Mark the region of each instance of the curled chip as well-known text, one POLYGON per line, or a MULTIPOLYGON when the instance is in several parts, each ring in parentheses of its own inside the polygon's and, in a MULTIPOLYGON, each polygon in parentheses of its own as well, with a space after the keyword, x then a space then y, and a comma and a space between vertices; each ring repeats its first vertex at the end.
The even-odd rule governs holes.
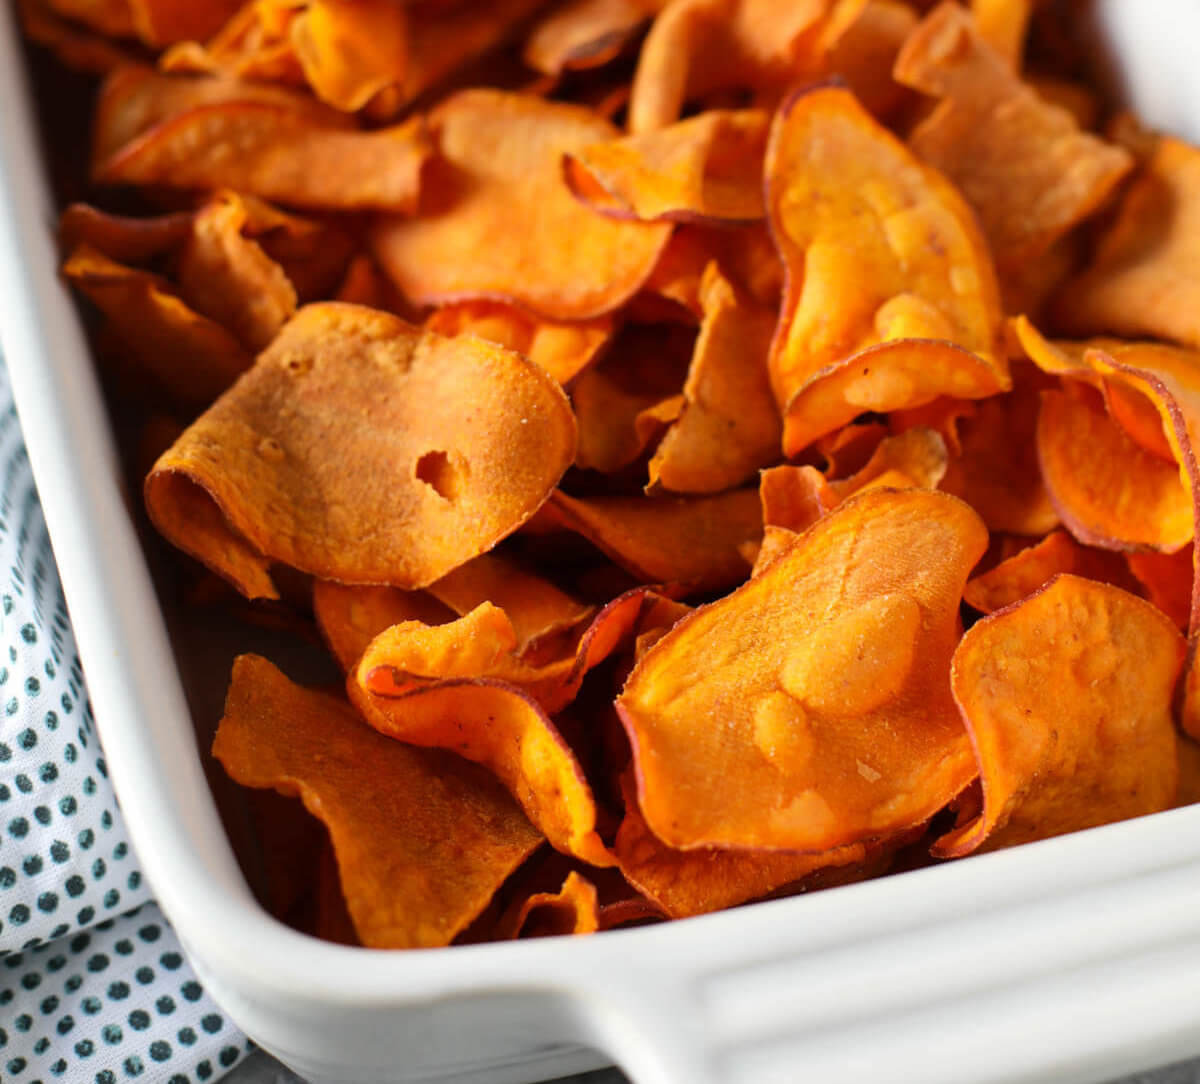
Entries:
POLYGON ((412 302, 423 305, 475 298, 510 300, 550 319, 586 319, 617 309, 644 283, 670 235, 670 225, 614 221, 591 210, 572 196, 562 177, 562 156, 616 136, 616 129, 584 108, 491 90, 467 90, 444 101, 429 117, 441 157, 430 173, 430 201, 416 219, 384 219, 373 229, 373 247, 380 264, 412 302))
POLYGON ((139 218, 110 214, 88 204, 74 202, 65 209, 59 219, 59 241, 63 251, 72 252, 84 244, 114 261, 129 264, 141 264, 182 244, 192 230, 194 215, 189 212, 175 212, 148 218, 139 218))
POLYGON ((344 672, 351 672, 373 639, 391 626, 410 621, 418 621, 426 625, 435 625, 455 620, 454 612, 424 591, 410 591, 384 586, 345 585, 318 580, 313 585, 313 612, 322 635, 344 672))
POLYGON ((192 309, 157 275, 118 264, 86 245, 79 246, 65 262, 62 273, 103 312, 122 349, 123 357, 144 377, 176 403, 188 407, 205 406, 224 391, 251 365, 251 356, 226 329, 192 309))
POLYGON ((1191 547, 1172 554, 1164 554, 1153 552, 1138 552, 1125 555, 1130 574, 1142 585, 1147 598, 1186 632, 1190 627, 1194 584, 1194 555, 1191 547))
POLYGON ((824 871, 848 873, 865 863, 868 849, 861 844, 852 844, 815 854, 778 853, 722 848, 675 850, 663 844, 647 826, 629 786, 625 814, 613 849, 620 868, 627 880, 671 918, 682 918, 711 912, 763 897, 824 871))
POLYGON ((744 587, 685 618, 647 652, 633 671, 617 704, 634 750, 640 808, 651 831, 670 847, 738 846, 820 851, 851 843, 893 836, 928 820, 976 777, 970 747, 950 694, 947 665, 957 639, 958 607, 968 572, 987 547, 987 531, 971 508, 951 496, 920 490, 870 489, 834 509, 744 587))
POLYGON ((524 46, 523 57, 528 66, 544 74, 557 76, 567 71, 598 67, 613 59, 630 43, 657 8, 663 6, 665 0, 572 0, 552 11, 533 28, 524 46))
POLYGON ((614 320, 608 316, 573 322, 547 320, 532 315, 511 304, 495 301, 470 301, 449 304, 434 310, 425 323, 429 329, 450 337, 467 333, 477 335, 523 354, 563 385, 569 384, 593 363, 610 342, 614 333, 614 320))
POLYGON ((1093 262, 1060 296, 1054 310, 1055 320, 1066 332, 1086 334, 1111 333, 1133 337, 1149 335, 1200 348, 1200 149, 1171 138, 1163 138, 1124 196, 1114 222, 1101 239, 1093 262))
POLYGON ((396 126, 367 132, 339 130, 320 126, 286 106, 260 102, 238 101, 195 107, 148 129, 102 162, 95 170, 96 181, 115 184, 158 185, 191 190, 225 186, 290 205, 347 210, 372 209, 411 213, 417 205, 423 167, 431 152, 422 117, 417 117, 396 126))
POLYGON ((704 497, 683 498, 601 497, 578 500, 557 489, 540 514, 544 523, 577 532, 643 583, 668 585, 689 594, 725 589, 744 581, 750 568, 739 547, 759 540, 763 531, 757 491, 745 489, 704 497))
POLYGON ((946 2, 934 10, 906 42, 894 70, 899 81, 941 98, 939 106, 913 130, 909 143, 923 161, 943 171, 959 188, 979 216, 1001 274, 1020 271, 1078 223, 1094 212, 1108 197, 1133 165, 1129 153, 1079 129, 1069 112, 1048 103, 1018 77, 1010 63, 987 43, 969 14, 956 3, 946 2))
POLYGON ((1046 490, 1064 525, 1083 543, 1109 549, 1152 549, 1170 553, 1188 545, 1194 534, 1193 496, 1180 480, 1180 469, 1140 447, 1105 413, 1094 392, 1081 385, 1073 395, 1065 391, 1043 391, 1036 436, 1039 461, 1046 490))
POLYGON ((500 919, 495 934, 496 939, 519 938, 592 933, 599 929, 599 911, 596 886, 579 872, 572 869, 568 874, 559 891, 536 893, 518 901, 516 906, 500 919))
POLYGON ((776 399, 788 411, 785 453, 792 454, 809 441, 849 422, 857 412, 918 406, 942 394, 974 399, 1008 387, 1007 367, 996 351, 1000 319, 998 291, 987 248, 968 206, 941 174, 922 164, 842 88, 824 87, 791 97, 776 114, 766 159, 767 209, 771 230, 787 271, 784 299, 769 365, 776 399), (941 352, 956 344, 962 355, 921 358, 903 352, 898 367, 886 351, 903 340, 942 340, 941 352), (826 421, 813 401, 819 390, 832 406, 845 399, 836 421, 826 421), (876 347, 881 365, 854 365, 852 358, 869 347, 876 347))
MULTIPOLYGON (((1069 573, 1128 589, 1136 586, 1121 556, 1110 552, 1082 546, 1064 531, 1056 530, 1037 543, 1003 560, 987 572, 968 581, 963 600, 982 613, 989 614, 1014 604, 1032 594, 1061 573, 1069 573)), ((1137 556, 1161 556, 1130 554, 1131 558, 1137 556)))
POLYGON ((631 218, 646 221, 753 221, 763 218, 762 169, 770 118, 763 110, 711 110, 662 129, 591 145, 566 156, 564 164, 566 179, 574 194, 598 211, 616 218, 631 218))
POLYGON ((940 839, 934 852, 949 857, 1015 844, 1170 808, 1175 798, 1178 773, 1175 729, 1171 712, 1172 695, 1185 656, 1185 642, 1168 618, 1148 603, 1114 587, 1065 574, 1027 600, 981 621, 968 631, 955 652, 952 667, 952 687, 977 754, 985 801, 981 817, 940 839))
POLYGON ((232 777, 243 784, 301 796, 307 808, 327 825, 335 850, 343 891, 357 935, 365 946, 390 948, 445 946, 485 907, 507 877, 543 840, 491 775, 451 754, 412 748, 373 732, 341 698, 296 686, 264 658, 246 654, 235 662, 229 693, 212 751, 232 777))
POLYGON ((704 315, 683 389, 684 400, 678 419, 670 425, 649 465, 650 487, 685 493, 714 493, 744 483, 755 471, 778 460, 781 424, 767 374, 767 355, 775 322, 774 313, 743 296, 722 274, 715 261, 706 268, 701 281, 700 299, 704 315))
POLYGON ((424 587, 486 550, 521 525, 542 503, 574 456, 574 421, 563 393, 540 369, 510 351, 475 338, 444 339, 382 312, 336 302, 302 308, 243 379, 196 421, 158 462, 146 482, 146 504, 152 520, 168 538, 224 576, 248 597, 279 597, 268 571, 273 561, 337 582, 424 587))

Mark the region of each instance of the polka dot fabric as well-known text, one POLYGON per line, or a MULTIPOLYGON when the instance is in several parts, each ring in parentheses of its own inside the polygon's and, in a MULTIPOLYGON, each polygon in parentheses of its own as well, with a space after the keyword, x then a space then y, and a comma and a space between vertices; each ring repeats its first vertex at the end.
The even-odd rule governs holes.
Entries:
POLYGON ((186 963, 172 931, 155 908, 127 836, 108 777, 50 545, 4 368, 0 361, 0 1082, 47 1084, 52 1080, 109 1084, 136 1079, 146 1084, 214 1081, 239 1060, 247 1044, 206 995, 186 963))

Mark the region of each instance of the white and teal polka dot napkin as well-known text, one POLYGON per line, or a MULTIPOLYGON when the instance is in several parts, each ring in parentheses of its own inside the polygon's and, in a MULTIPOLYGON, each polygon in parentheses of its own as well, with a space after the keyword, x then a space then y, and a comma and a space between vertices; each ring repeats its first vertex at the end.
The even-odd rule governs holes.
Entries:
POLYGON ((8 1084, 123 1084, 205 1084, 221 1077, 242 1058, 249 1044, 195 980, 171 929, 154 904, 129 843, 107 773, 49 541, 4 367, 0 360, 0 1080, 8 1084))

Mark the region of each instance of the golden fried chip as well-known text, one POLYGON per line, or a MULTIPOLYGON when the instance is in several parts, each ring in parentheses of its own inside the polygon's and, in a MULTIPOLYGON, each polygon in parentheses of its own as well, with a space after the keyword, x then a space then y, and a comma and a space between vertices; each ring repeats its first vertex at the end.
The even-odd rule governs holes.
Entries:
POLYGON ((516 902, 516 906, 500 919, 494 935, 496 940, 563 935, 595 933, 599 928, 599 910, 596 886, 577 871, 573 870, 568 873, 559 891, 536 893, 516 902))
POLYGON ((562 177, 562 156, 617 135, 614 127, 580 107, 491 90, 460 91, 440 105, 429 117, 442 156, 431 171, 430 198, 437 200, 414 219, 383 219, 372 231, 376 259, 407 297, 416 304, 437 304, 474 297, 512 301, 550 319, 573 320, 596 317, 620 307, 645 282, 670 235, 671 225, 615 221, 592 211, 572 196, 562 177))
POLYGON ((936 490, 946 473, 949 457, 944 439, 934 430, 924 427, 913 427, 898 435, 884 438, 865 465, 848 478, 828 482, 828 489, 842 501, 870 486, 885 485, 900 488, 907 486, 936 490))
POLYGON ((574 456, 575 424, 563 392, 540 369, 510 351, 475 338, 445 339, 380 311, 329 302, 302 308, 243 379, 189 428, 146 480, 146 504, 152 520, 169 539, 225 576, 248 597, 279 597, 267 570, 271 560, 337 582, 389 584, 410 589, 426 586, 495 544, 534 514, 574 456))
POLYGON ((778 403, 792 410, 791 402, 832 372, 859 372, 850 360, 867 348, 894 348, 894 340, 943 340, 938 350, 959 346, 967 361, 945 357, 911 362, 913 346, 901 346, 901 373, 893 377, 891 356, 860 392, 857 379, 842 375, 849 413, 832 425, 811 417, 795 422, 796 435, 785 434, 785 452, 792 454, 810 440, 845 424, 859 410, 917 406, 941 393, 970 399, 1003 390, 1009 381, 1004 360, 996 351, 1000 314, 994 271, 972 213, 951 185, 934 170, 921 165, 899 141, 870 117, 846 89, 824 87, 790 97, 776 116, 766 158, 767 214, 787 272, 784 302, 771 356, 772 383, 778 403), (916 381, 927 398, 915 398, 910 386, 916 381))
POLYGON ((855 19, 844 31, 830 50, 825 66, 829 75, 845 82, 868 111, 878 118, 892 117, 912 96, 911 92, 893 78, 894 62, 904 42, 917 24, 919 18, 911 6, 902 0, 868 0, 855 19))
POLYGON ((763 110, 711 110, 665 128, 590 145, 564 157, 565 180, 576 196, 598 211, 611 217, 655 221, 745 222, 763 218, 762 165, 771 117, 763 110))
POLYGON ((1132 552, 1124 555, 1130 572, 1143 587, 1149 600, 1171 619, 1180 629, 1188 630, 1193 606, 1194 576, 1194 555, 1190 547, 1171 554, 1148 552, 1132 552))
POLYGON ((143 264, 161 254, 175 249, 182 244, 192 230, 194 215, 189 212, 175 212, 147 218, 114 215, 84 203, 73 203, 64 210, 59 220, 59 241, 62 249, 70 254, 83 244, 113 261, 125 264, 143 264))
POLYGON ((1033 0, 971 0, 970 8, 979 37, 991 47, 1007 64, 1013 71, 1020 71, 1026 35, 1032 11, 1033 0))
POLYGON ((971 627, 953 655, 952 687, 976 751, 984 794, 983 815, 940 839, 933 850, 940 856, 959 856, 981 848, 995 849, 1169 808, 1174 803, 1178 775, 1176 736, 1170 705, 1184 659, 1185 641, 1167 617, 1150 604, 1116 588, 1070 575, 1061 575, 1032 597, 971 627))
POLYGON ((312 603, 314 615, 323 637, 344 672, 351 672, 372 640, 391 626, 409 621, 418 621, 426 625, 435 625, 453 621, 456 615, 452 610, 424 591, 410 591, 384 586, 344 585, 317 579, 313 585, 312 603))
POLYGON ((233 778, 242 784, 300 795, 308 809, 325 823, 333 842, 345 898, 359 938, 366 946, 396 948, 447 945, 488 903, 506 878, 543 840, 507 793, 484 771, 451 754, 415 749, 375 734, 341 698, 295 686, 266 659, 247 654, 237 660, 213 752, 233 778))
POLYGON ((288 107, 264 102, 237 101, 197 107, 149 128, 98 165, 94 176, 99 183, 165 186, 190 190, 224 186, 296 206, 345 210, 372 209, 409 213, 416 209, 423 167, 432 150, 420 116, 394 127, 361 132, 323 128, 288 107))
POLYGON ((1169 553, 1179 550, 1193 539, 1194 519, 1192 495, 1180 479, 1179 469, 1140 447, 1106 415, 1094 392, 1085 399, 1082 385, 1078 396, 1056 391, 1044 391, 1035 435, 1044 488, 1063 523, 1079 541, 1102 548, 1124 550, 1151 549, 1169 553))
POLYGON ((617 705, 633 746, 640 807, 651 831, 670 847, 736 846, 821 851, 851 843, 887 837, 921 824, 963 790, 976 775, 970 745, 949 692, 948 667, 958 635, 958 607, 968 572, 987 547, 987 529, 967 504, 937 492, 872 488, 845 502, 807 531, 791 548, 741 589, 685 618, 647 652, 631 674, 617 705))
POLYGON ((664 0, 572 0, 543 17, 530 33, 524 45, 523 56, 528 66, 547 75, 560 75, 567 71, 598 67, 615 58, 631 42, 657 9, 664 5, 664 0))
POLYGON ((840 503, 842 498, 821 473, 811 466, 782 465, 762 471, 759 490, 764 526, 781 528, 797 534, 806 530, 840 503))
MULTIPOLYGON (((1060 573, 1068 573, 1131 590, 1137 586, 1126 568, 1123 556, 1082 546, 1063 530, 1055 530, 1039 542, 1003 560, 983 574, 968 581, 964 594, 964 601, 986 615, 1019 602, 1043 586, 1060 573)), ((1127 557, 1146 556, 1163 557, 1157 554, 1149 555, 1131 554, 1127 557)))
POLYGON ((767 356, 775 323, 775 312, 756 304, 736 290, 714 261, 706 267, 699 291, 704 316, 683 390, 683 405, 678 419, 669 427, 649 465, 649 488, 682 493, 715 493, 745 482, 756 470, 779 460, 782 426, 768 378, 767 356))
POLYGON ((471 333, 522 353, 563 385, 569 384, 595 361, 608 345, 614 334, 614 319, 607 315, 580 321, 556 321, 540 318, 504 302, 483 300, 452 303, 437 308, 425 322, 429 329, 448 336, 471 333))
POLYGON ((1200 348, 1200 149, 1171 138, 1163 138, 1124 196, 1115 220, 1101 239, 1092 263, 1060 296, 1054 310, 1055 322, 1066 332, 1080 334, 1112 333, 1131 337, 1152 336, 1200 348))
POLYGON ((711 496, 686 498, 606 497, 578 499, 556 490, 540 513, 549 524, 578 533, 643 583, 665 585, 688 594, 726 589, 744 581, 750 569, 739 548, 747 542, 757 542, 763 532, 757 491, 745 488, 711 496))
POLYGON ((1015 74, 1012 65, 989 45, 969 14, 955 2, 945 2, 930 14, 907 41, 896 63, 896 78, 942 101, 914 130, 908 141, 921 159, 943 171, 955 183, 978 214, 1002 278, 1038 259, 1051 245, 1100 206, 1129 171, 1133 161, 1125 151, 1079 129, 1070 113, 1043 100, 1015 74))
POLYGON ((184 407, 207 406, 253 363, 250 355, 226 329, 188 307, 160 276, 119 264, 86 245, 79 246, 63 266, 63 275, 104 313, 110 329, 121 345, 123 358, 157 389, 184 407))

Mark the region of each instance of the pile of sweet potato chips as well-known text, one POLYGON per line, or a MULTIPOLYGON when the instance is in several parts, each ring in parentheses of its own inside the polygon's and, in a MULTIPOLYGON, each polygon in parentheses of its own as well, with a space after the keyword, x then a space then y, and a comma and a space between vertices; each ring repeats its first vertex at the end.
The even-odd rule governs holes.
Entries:
MULTIPOLYGON (((248 654, 236 660, 213 752, 237 782, 298 796, 325 829, 296 833, 311 860, 281 877, 313 902, 309 928, 334 939, 396 948, 598 929, 707 912, 1164 810, 1200 795, 1200 606, 1193 559, 1200 489, 1200 149, 1141 128, 1093 89, 1056 7, 1027 0, 494 0, 22 0, 26 32, 67 65, 100 75, 89 162, 95 203, 68 206, 61 221, 65 276, 87 300, 98 355, 130 418, 138 416, 148 518, 180 551, 180 594, 320 639, 345 677, 340 687, 248 654)), ((281 813, 263 804, 262 841, 273 852, 281 813)))

